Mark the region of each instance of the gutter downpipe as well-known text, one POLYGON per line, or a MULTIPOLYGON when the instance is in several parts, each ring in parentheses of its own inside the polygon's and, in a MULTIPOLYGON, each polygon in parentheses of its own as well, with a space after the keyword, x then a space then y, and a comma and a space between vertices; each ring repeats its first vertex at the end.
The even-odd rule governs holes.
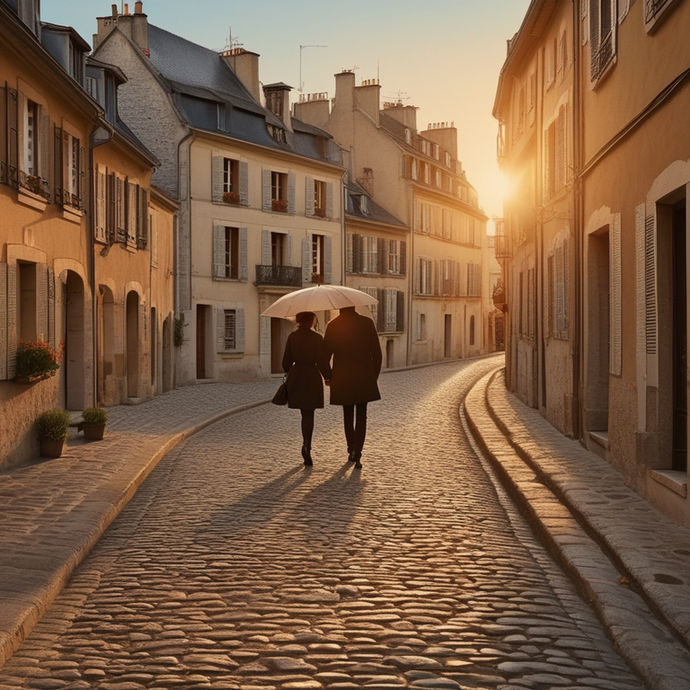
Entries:
MULTIPOLYGON (((98 389, 99 362, 98 349, 98 326, 99 316, 96 280, 96 247, 95 236, 96 220, 95 207, 96 201, 94 197, 95 187, 95 174, 93 160, 93 150, 99 146, 109 143, 114 135, 114 128, 104 119, 97 117, 98 124, 91 133, 89 140, 89 189, 90 219, 89 226, 90 230, 89 237, 89 247, 90 265, 89 270, 91 285, 92 307, 92 340, 93 362, 93 380, 92 384, 93 406, 99 406, 98 389), (107 132, 107 138, 97 139, 97 134, 101 131, 107 132)), ((109 249, 109 244, 105 246, 109 249)))
POLYGON ((573 158, 574 230, 576 234, 575 271, 575 331, 573 361, 573 391, 575 398, 573 402, 573 434, 576 439, 583 440, 583 423, 584 415, 583 402, 584 382, 582 378, 584 367, 581 361, 582 354, 585 350, 582 340, 584 332, 583 316, 584 312, 584 297, 582 292, 584 283, 584 243, 582 182, 581 177, 582 147, 582 99, 581 95, 582 81, 581 67, 582 37, 578 3, 573 0, 573 112, 573 158))

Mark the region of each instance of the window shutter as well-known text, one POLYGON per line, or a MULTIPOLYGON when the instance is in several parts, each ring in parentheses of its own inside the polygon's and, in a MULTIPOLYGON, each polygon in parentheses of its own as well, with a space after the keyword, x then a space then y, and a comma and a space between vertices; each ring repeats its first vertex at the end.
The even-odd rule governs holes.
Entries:
POLYGON ((128 182, 126 187, 127 191, 126 203, 127 215, 126 229, 127 243, 130 244, 135 244, 136 240, 136 225, 138 213, 137 185, 133 183, 128 182))
POLYGON ((5 84, 0 87, 0 184, 8 184, 8 178, 7 174, 8 168, 7 143, 7 115, 8 105, 7 96, 8 88, 5 84))
POLYGON ((46 184, 43 188, 47 191, 50 187, 51 174, 50 173, 50 155, 51 141, 50 118, 45 108, 42 106, 40 109, 40 116, 41 120, 40 127, 39 154, 39 174, 46 184))
POLYGON ((302 240, 302 283, 311 283, 312 277, 312 240, 310 235, 302 240))
POLYGON ((646 206, 644 203, 637 206, 636 211, 636 328, 638 364, 640 359, 646 352, 646 231, 646 206))
POLYGON ((564 253, 562 245, 557 245, 555 249, 554 262, 555 260, 555 295, 554 299, 555 305, 554 314, 555 330, 554 334, 556 338, 563 338, 564 326, 564 285, 565 281, 564 276, 564 262, 563 257, 564 253))
POLYGON ((405 304, 405 295, 404 291, 399 290, 397 293, 396 318, 396 331, 401 332, 405 330, 404 326, 405 304))
POLYGON ((332 236, 325 236, 324 259, 324 284, 331 284, 332 280, 332 236))
POLYGON ((378 245, 377 251, 378 259, 378 264, 377 271, 380 275, 384 275, 388 273, 387 266, 388 268, 388 241, 382 238, 374 238, 378 245))
POLYGON ((225 228, 219 223, 214 223, 213 228, 213 255, 212 259, 213 263, 213 278, 216 279, 226 277, 225 262, 225 228))
POLYGON ((380 288, 372 288, 370 291, 377 300, 375 320, 377 333, 381 333, 385 331, 386 317, 386 311, 385 290, 380 288))
POLYGON ((645 317, 646 349, 647 355, 657 355, 657 301, 656 260, 656 216, 652 214, 646 218, 645 225, 645 317))
POLYGON ((17 90, 8 87, 7 96, 7 125, 8 159, 8 178, 9 184, 16 187, 18 185, 19 151, 19 129, 18 131, 19 112, 18 107, 19 95, 17 90))
POLYGON ((287 255, 286 258, 286 266, 292 266, 292 235, 287 233, 286 240, 287 247, 286 250, 287 255))
POLYGON ((36 324, 37 338, 47 343, 49 336, 48 329, 48 287, 47 264, 40 263, 35 265, 36 277, 36 324))
POLYGON ((216 352, 225 352, 225 310, 222 308, 216 308, 216 333, 217 337, 216 352))
POLYGON ((246 226, 239 228, 239 258, 240 264, 239 269, 239 280, 246 283, 248 279, 248 263, 247 230, 246 226))
POLYGON ((404 276, 407 274, 407 260, 406 241, 402 240, 404 241, 400 241, 400 274, 404 276))
POLYGON ((421 322, 420 313, 417 309, 415 312, 415 340, 420 342, 421 336, 421 322))
POLYGON ((271 171, 268 169, 263 169, 262 203, 262 211, 272 211, 271 196, 271 171))
POLYGON ((421 278, 421 259, 417 259, 414 263, 414 269, 413 290, 413 294, 419 295, 421 286, 420 284, 421 278))
POLYGON ((238 307, 236 310, 236 351, 244 353, 245 351, 245 311, 243 307, 238 307))
POLYGON ((48 342, 53 349, 56 349, 59 341, 57 333, 57 329, 55 297, 55 281, 54 270, 48 266, 47 271, 47 310, 48 332, 48 342))
POLYGON ((292 215, 295 214, 295 174, 289 171, 288 176, 288 214, 292 215))
POLYGON ((79 168, 79 185, 77 193, 80 209, 84 209, 86 201, 86 165, 87 161, 86 154, 86 150, 84 146, 80 147, 79 168))
POLYGON ((18 150, 18 170, 28 173, 25 169, 25 160, 26 156, 25 152, 27 147, 26 116, 27 110, 27 98, 23 92, 17 90, 17 128, 18 150))
POLYGON ((239 161, 238 165, 239 171, 239 188, 240 204, 248 207, 249 203, 248 195, 249 197, 248 168, 248 163, 244 161, 239 161))
POLYGON ((613 219, 612 230, 610 237, 611 245, 611 284, 610 288, 611 300, 610 308, 611 312, 610 332, 610 374, 620 376, 622 372, 622 353, 621 330, 622 324, 621 245, 621 214, 616 214, 613 219))
POLYGON ((224 158, 221 156, 212 156, 212 203, 223 203, 224 181, 224 158))
POLYGON ((556 189, 562 188, 566 182, 566 134, 567 130, 566 125, 566 108, 563 104, 559 110, 556 123, 556 189))
POLYGON ((148 247, 149 231, 149 191, 143 187, 139 189, 139 199, 140 203, 139 208, 138 239, 138 247, 142 249, 148 247))
POLYGON ((334 190, 333 183, 329 182, 326 185, 326 216, 331 219, 334 215, 334 190))
POLYGON ((550 132, 551 128, 550 127, 544 130, 543 143, 543 198, 547 201, 550 197, 550 175, 552 172, 550 169, 550 152, 549 148, 550 142, 550 132))
POLYGON ((56 125, 54 128, 54 180, 55 202, 59 204, 63 204, 64 179, 63 154, 63 144, 62 129, 56 125))
POLYGON ((126 180, 120 176, 116 176, 115 182, 116 196, 116 200, 115 204, 116 210, 116 229, 117 241, 125 242, 127 237, 126 232, 127 219, 126 208, 126 180))
POLYGON ((315 189, 314 178, 310 176, 306 176, 305 181, 306 190, 305 193, 306 194, 305 213, 306 216, 313 216, 315 207, 315 189))
POLYGON ((599 48, 600 40, 600 27, 599 10, 600 2, 607 2, 610 0, 589 0, 589 22, 590 44, 590 53, 592 64, 593 79, 596 71, 596 55, 599 48))
POLYGON ((351 233, 347 233, 346 238, 346 272, 351 274, 355 271, 353 271, 354 265, 354 235, 351 233))
POLYGON ((14 377, 16 373, 16 351, 18 338, 17 325, 17 268, 16 263, 7 264, 7 378, 10 379, 14 377))
POLYGON ((106 168, 101 165, 97 165, 94 174, 94 188, 96 200, 95 209, 95 240, 102 242, 107 242, 106 233, 106 168))
POLYGON ((397 311, 398 304, 397 297, 397 290, 395 289, 388 288, 384 290, 385 296, 385 332, 392 332, 396 331, 397 321, 398 316, 397 311))
POLYGON ((8 265, 5 263, 0 263, 0 380, 4 380, 8 378, 7 371, 8 319, 8 298, 7 281, 8 265))
POLYGON ((261 263, 266 266, 270 266, 272 262, 271 251, 271 231, 264 229, 262 232, 262 258, 261 263))

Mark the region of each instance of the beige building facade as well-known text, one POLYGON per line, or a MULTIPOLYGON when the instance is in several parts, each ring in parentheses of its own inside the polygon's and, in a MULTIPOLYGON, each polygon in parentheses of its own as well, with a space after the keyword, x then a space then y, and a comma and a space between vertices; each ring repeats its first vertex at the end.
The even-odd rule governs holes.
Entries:
POLYGON ((128 79, 121 89, 122 111, 138 136, 162 163, 151 179, 180 204, 175 271, 175 308, 180 336, 176 344, 176 380, 179 385, 214 380, 242 380, 264 378, 283 372, 280 363, 287 336, 293 327, 288 321, 261 317, 261 312, 284 293, 320 282, 340 284, 343 278, 343 203, 340 152, 327 134, 290 116, 290 87, 282 83, 260 86, 258 54, 238 49, 216 53, 150 24, 141 3, 136 3, 134 13, 99 18, 94 55, 99 59, 118 65, 128 79))
POLYGON ((506 231, 500 247, 507 285, 509 315, 525 305, 520 280, 533 256, 536 273, 527 283, 535 293, 534 344, 537 375, 522 374, 520 344, 524 339, 519 316, 510 315, 509 385, 564 433, 574 436, 622 473, 628 483, 653 505, 683 525, 690 525, 687 485, 687 203, 690 138, 684 121, 690 102, 688 27, 690 23, 690 6, 687 1, 628 1, 594 0, 590 2, 536 2, 531 5, 523 25, 509 45, 509 55, 502 72, 495 109, 503 135, 503 166, 517 178, 534 180, 523 188, 535 202, 506 204, 506 231), (540 64, 552 45, 557 52, 556 67, 564 69, 561 87, 549 94, 537 71, 535 146, 521 150, 514 136, 531 101, 519 92, 532 63, 540 64), (534 249, 528 250, 521 236, 522 219, 534 212, 534 249), (555 124, 556 157, 551 156, 551 119, 555 124), (559 59, 560 36, 565 35, 563 57, 559 59))
MULTIPOLYGON (((407 349, 399 347, 392 360, 395 366, 415 364, 476 355, 486 351, 484 325, 490 303, 482 298, 483 287, 488 287, 488 263, 484 262, 482 247, 486 233, 486 217, 479 207, 476 191, 468 181, 457 156, 457 129, 446 122, 419 132, 416 121, 416 108, 398 103, 380 103, 380 85, 374 80, 364 81, 357 87, 354 73, 346 71, 335 76, 335 96, 331 104, 324 94, 310 97, 295 105, 295 113, 301 119, 329 131, 338 145, 349 152, 349 174, 352 181, 360 184, 374 201, 410 230, 404 241, 407 280, 402 308, 407 349)), ((383 232, 378 239, 388 239, 383 232)))

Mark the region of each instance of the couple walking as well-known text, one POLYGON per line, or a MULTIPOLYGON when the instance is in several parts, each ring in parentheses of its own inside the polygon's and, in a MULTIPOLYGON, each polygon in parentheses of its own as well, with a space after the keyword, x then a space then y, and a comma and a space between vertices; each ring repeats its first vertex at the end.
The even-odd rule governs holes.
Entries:
POLYGON ((287 375, 288 407, 301 410, 302 418, 301 424, 303 440, 302 453, 305 466, 312 466, 311 449, 315 410, 324 407, 323 378, 330 387, 330 404, 343 406, 344 427, 349 460, 357 468, 361 468, 361 457, 366 434, 368 402, 380 399, 377 381, 382 366, 382 353, 373 320, 357 313, 354 307, 341 308, 339 316, 329 323, 324 337, 312 330, 316 315, 311 312, 300 312, 296 317, 298 328, 288 337, 282 363, 283 368, 287 375))

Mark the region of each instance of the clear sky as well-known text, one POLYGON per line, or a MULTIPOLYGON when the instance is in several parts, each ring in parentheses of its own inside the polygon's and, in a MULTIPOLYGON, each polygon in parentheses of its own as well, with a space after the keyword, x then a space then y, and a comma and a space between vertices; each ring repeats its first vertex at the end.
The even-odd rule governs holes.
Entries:
MULTIPOLYGON (((502 187, 495 159, 497 124, 491 114, 499 73, 506 56, 506 42, 519 28, 531 0, 348 0, 336 3, 331 0, 299 0, 295 2, 263 0, 144 0, 143 9, 151 23, 209 48, 220 50, 229 44, 229 35, 246 49, 260 54, 260 79, 264 84, 281 81, 294 87, 293 96, 298 99, 300 68, 305 93, 324 92, 334 96, 334 75, 344 69, 355 70, 358 85, 364 79, 380 78, 382 100, 402 100, 404 104, 417 107, 418 129, 425 129, 429 123, 453 121, 458 130, 458 158, 462 161, 469 180, 478 190, 480 204, 490 216, 501 215, 502 187), (319 44, 326 48, 305 47, 319 44)), ((91 44, 97 17, 110 15, 112 2, 105 0, 41 0, 42 20, 73 27, 91 44)), ((134 10, 134 0, 129 2, 130 11, 134 10)), ((116 0, 119 10, 123 2, 116 0)))

